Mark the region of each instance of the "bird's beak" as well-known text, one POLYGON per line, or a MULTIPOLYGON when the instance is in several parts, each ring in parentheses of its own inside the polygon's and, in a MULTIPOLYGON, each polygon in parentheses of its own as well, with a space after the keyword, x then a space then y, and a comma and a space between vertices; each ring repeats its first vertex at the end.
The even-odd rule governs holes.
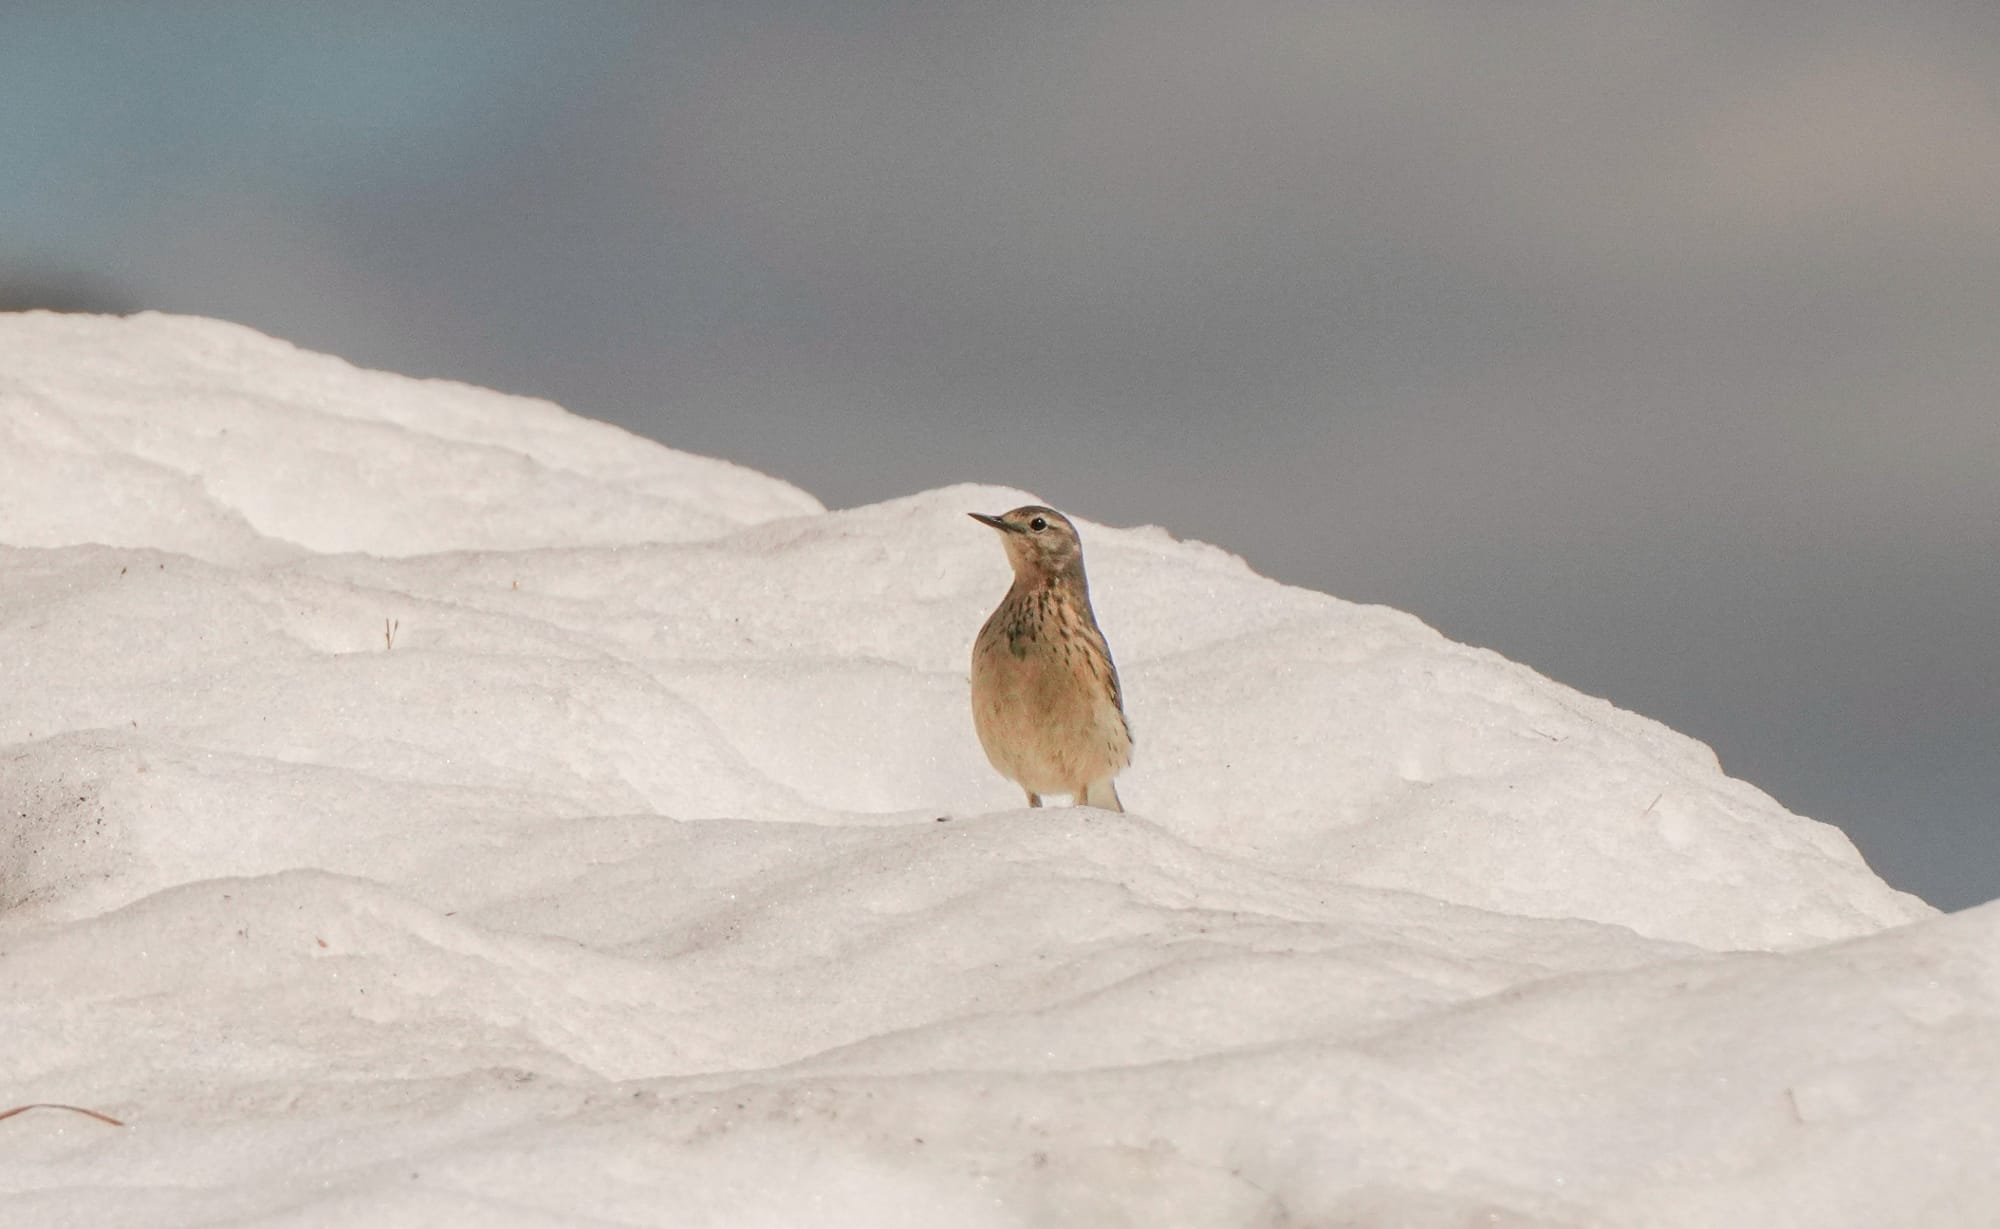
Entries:
POLYGON ((1004 533, 1014 533, 1019 531, 1016 527, 996 517, 975 512, 966 514, 978 521, 1004 533))

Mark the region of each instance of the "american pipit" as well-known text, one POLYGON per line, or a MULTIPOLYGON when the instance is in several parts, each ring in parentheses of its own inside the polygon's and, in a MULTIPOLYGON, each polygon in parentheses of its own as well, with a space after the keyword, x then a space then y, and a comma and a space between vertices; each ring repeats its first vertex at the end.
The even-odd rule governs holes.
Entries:
POLYGON ((999 531, 1015 575, 1011 588, 979 632, 971 659, 971 692, 974 721, 982 746, 993 767, 1025 789, 1031 806, 1040 806, 1043 794, 1071 794, 1076 804, 1123 811, 1112 780, 1130 761, 1131 740, 1116 670, 1090 604, 1079 536, 1069 520, 1054 509, 1031 504, 996 517, 972 512, 970 516, 999 531))

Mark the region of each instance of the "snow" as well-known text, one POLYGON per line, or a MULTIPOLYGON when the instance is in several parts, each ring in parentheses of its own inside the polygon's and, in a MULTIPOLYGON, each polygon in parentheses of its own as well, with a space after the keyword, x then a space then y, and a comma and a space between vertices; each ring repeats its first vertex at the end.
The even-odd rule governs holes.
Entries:
POLYGON ((837 513, 772 477, 672 450, 520 397, 369 372, 213 320, 0 316, 0 1107, 52 1101, 114 1114, 124 1127, 44 1108, 0 1120, 0 1202, 17 1225, 829 1225, 1986 1226, 2000 1221, 2000 904, 1945 917, 1877 880, 1843 836, 1722 775, 1707 748, 1389 611, 1274 584, 1214 547, 1081 522, 1099 615, 1119 659, 1138 742, 1122 814, 1028 808, 981 758, 966 709, 965 654, 1009 574, 995 542, 962 514, 1031 502, 1025 491, 963 485, 837 513))

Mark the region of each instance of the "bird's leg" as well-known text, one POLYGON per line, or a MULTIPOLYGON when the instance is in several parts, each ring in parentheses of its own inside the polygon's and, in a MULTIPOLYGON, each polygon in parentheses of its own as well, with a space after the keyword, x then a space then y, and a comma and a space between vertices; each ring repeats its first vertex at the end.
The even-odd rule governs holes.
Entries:
POLYGON ((1040 795, 1031 791, 1027 791, 1028 802, 1030 807, 1038 808, 1042 806, 1042 801, 1040 795))
POLYGON ((1112 779, 1107 777, 1099 781, 1090 783, 1077 795, 1075 800, 1078 804, 1096 807, 1106 810, 1123 813, 1123 809, 1112 779))

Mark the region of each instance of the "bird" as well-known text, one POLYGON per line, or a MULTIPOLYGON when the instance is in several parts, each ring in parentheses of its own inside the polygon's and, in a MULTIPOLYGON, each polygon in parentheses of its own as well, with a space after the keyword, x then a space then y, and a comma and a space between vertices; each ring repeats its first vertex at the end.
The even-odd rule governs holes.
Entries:
POLYGON ((1052 508, 1030 504, 996 516, 967 513, 999 533, 1014 573, 1012 585, 976 636, 971 659, 971 705, 978 738, 992 766, 1026 791, 1029 806, 1041 807, 1043 795, 1068 794, 1075 804, 1123 812, 1113 778, 1130 763, 1133 739, 1124 711, 1118 673, 1091 606, 1080 538, 1071 520, 1052 508))

